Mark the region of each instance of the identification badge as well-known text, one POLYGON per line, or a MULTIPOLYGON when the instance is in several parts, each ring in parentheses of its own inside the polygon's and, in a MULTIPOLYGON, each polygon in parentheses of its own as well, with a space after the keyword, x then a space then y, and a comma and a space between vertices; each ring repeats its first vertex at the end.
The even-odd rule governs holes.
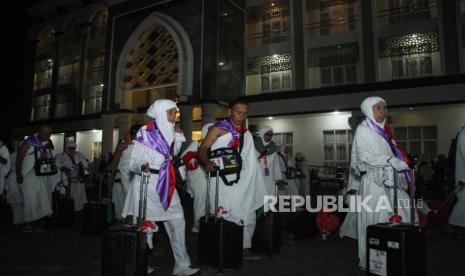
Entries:
POLYGON ((270 175, 269 168, 267 167, 264 168, 265 176, 269 176, 270 175))
POLYGON ((51 171, 51 165, 49 164, 40 164, 40 172, 43 173, 50 173, 51 171))

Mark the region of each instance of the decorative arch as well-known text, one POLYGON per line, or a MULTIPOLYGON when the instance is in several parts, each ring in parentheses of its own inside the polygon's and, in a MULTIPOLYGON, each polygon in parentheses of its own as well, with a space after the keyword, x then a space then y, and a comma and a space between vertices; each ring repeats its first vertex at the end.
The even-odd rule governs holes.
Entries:
MULTIPOLYGON (((157 76, 148 76, 154 71, 151 70, 153 64, 149 64, 147 70, 138 67, 140 62, 144 62, 144 60, 140 60, 134 50, 137 46, 145 52, 145 58, 153 60, 153 55, 167 55, 161 48, 157 48, 158 39, 150 36, 160 35, 167 39, 172 39, 174 43, 167 43, 176 50, 178 63, 177 72, 177 95, 179 95, 181 100, 186 100, 188 96, 192 95, 193 50, 188 35, 180 24, 172 18, 161 13, 155 12, 146 18, 135 30, 129 38, 124 46, 119 58, 116 70, 115 93, 115 100, 116 104, 120 104, 120 108, 127 109, 132 109, 132 99, 128 91, 139 89, 149 88, 154 85, 163 85, 163 81, 159 80, 157 76), (127 73, 133 69, 142 77, 140 78, 148 81, 133 81, 131 86, 127 84, 132 82, 127 77, 127 73), (143 41, 147 37, 149 45, 144 45, 143 41)), ((164 68, 167 70, 174 70, 174 68, 164 68)))

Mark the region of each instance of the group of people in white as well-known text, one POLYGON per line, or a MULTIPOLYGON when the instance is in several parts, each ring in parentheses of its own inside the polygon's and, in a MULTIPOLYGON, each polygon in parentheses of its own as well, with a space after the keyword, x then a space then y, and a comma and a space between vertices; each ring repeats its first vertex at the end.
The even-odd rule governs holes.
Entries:
POLYGON ((38 132, 23 141, 16 152, 10 154, 5 145, 1 144, 2 165, 0 171, 1 191, 6 191, 7 199, 12 209, 14 219, 13 223, 17 225, 23 225, 22 232, 43 232, 45 223, 44 219, 52 215, 52 193, 56 191, 69 194, 74 200, 74 211, 79 212, 87 201, 85 185, 80 173, 88 167, 88 161, 82 153, 76 151, 76 143, 72 141, 67 142, 63 153, 55 155, 53 142, 50 138, 53 129, 45 125, 39 128, 38 132))
MULTIPOLYGON (((261 257, 250 251, 256 222, 256 211, 264 206, 264 195, 275 195, 276 183, 286 182, 288 195, 310 195, 308 168, 302 153, 298 153, 293 158, 291 145, 277 145, 272 141, 273 129, 268 126, 261 127, 255 137, 245 126, 249 104, 238 99, 230 105, 229 118, 202 126, 202 141, 194 141, 180 153, 183 144, 186 140, 180 128, 175 125, 177 107, 175 102, 165 99, 155 101, 146 112, 152 120, 145 125, 134 125, 118 144, 111 166, 114 177, 112 188, 116 217, 137 219, 139 207, 139 193, 142 171, 150 173, 147 204, 147 220, 163 222, 170 241, 175 261, 173 275, 193 275, 199 270, 192 267, 186 247, 184 212, 176 185, 173 157, 179 154, 187 169, 187 190, 193 198, 194 220, 191 232, 199 232, 199 219, 205 212, 206 190, 208 174, 220 168, 209 157, 209 151, 221 148, 231 148, 239 152, 242 161, 239 175, 232 174, 220 179, 218 205, 229 218, 244 226, 243 245, 243 260, 257 260, 261 257), (289 177, 290 168, 300 172, 302 177, 289 177)), ((75 211, 81 210, 87 199, 80 171, 89 165, 84 155, 76 151, 76 142, 68 142, 64 153, 54 156, 50 127, 44 126, 35 134, 24 141, 16 152, 10 156, 4 146, 0 145, 0 184, 7 187, 8 200, 14 212, 15 224, 26 223, 24 231, 42 231, 41 219, 52 214, 51 193, 56 189, 63 190, 66 186, 75 202, 75 211), (46 160, 55 158, 56 166, 49 166, 46 160), (40 165, 42 172, 36 163, 40 160, 40 165)), ((352 147, 349 181, 347 190, 362 196, 393 198, 393 177, 397 178, 399 199, 408 200, 409 172, 408 158, 393 140, 391 130, 386 122, 386 101, 378 97, 369 97, 362 103, 361 108, 366 118, 357 128, 352 147)), ((341 235, 358 239, 359 267, 365 268, 366 226, 391 221, 393 214, 386 211, 368 213, 362 209, 361 212, 348 214, 341 228, 341 235)), ((458 138, 457 150, 456 183, 465 182, 465 127, 458 138)), ((465 188, 457 194, 458 200, 450 219, 450 224, 465 227, 465 188)), ((399 208, 399 215, 404 223, 410 221, 410 210, 399 208)), ((211 189, 210 213, 218 213, 213 208, 215 191, 211 189)))

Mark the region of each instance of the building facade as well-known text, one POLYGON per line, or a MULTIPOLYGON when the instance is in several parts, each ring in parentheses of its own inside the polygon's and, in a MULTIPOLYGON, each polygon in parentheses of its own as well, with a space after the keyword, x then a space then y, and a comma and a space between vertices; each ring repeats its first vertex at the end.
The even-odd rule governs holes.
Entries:
POLYGON ((145 110, 155 99, 171 98, 179 104, 179 123, 189 140, 199 138, 202 124, 227 116, 226 103, 239 96, 251 101, 249 127, 253 129, 263 125, 271 125, 275 129, 277 142, 291 144, 294 152, 303 152, 311 165, 347 166, 352 135, 351 124, 360 119, 359 104, 368 95, 379 95, 386 99, 390 108, 389 112, 397 140, 409 151, 430 159, 447 152, 450 141, 465 123, 465 86, 463 81, 465 70, 465 1, 399 0, 279 0, 198 0, 186 1, 174 0, 154 1, 142 0, 72 1, 45 0, 32 2, 26 9, 34 22, 29 31, 30 50, 27 55, 31 62, 27 68, 23 124, 13 129, 13 136, 19 140, 33 133, 36 126, 46 122, 53 127, 56 146, 60 151, 65 140, 74 137, 80 150, 90 159, 114 150, 117 139, 133 124, 146 122, 145 110))

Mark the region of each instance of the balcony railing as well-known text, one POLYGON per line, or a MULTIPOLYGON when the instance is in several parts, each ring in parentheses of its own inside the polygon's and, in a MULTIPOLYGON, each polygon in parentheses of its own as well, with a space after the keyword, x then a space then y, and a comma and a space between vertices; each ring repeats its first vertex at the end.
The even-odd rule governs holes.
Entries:
POLYGON ((264 33, 264 32, 248 34, 247 37, 247 48, 250 48, 273 43, 277 43, 287 41, 291 40, 290 39, 290 34, 289 30, 288 30, 281 32, 277 33, 271 32, 273 33, 264 33))
POLYGON ((387 9, 383 10, 378 10, 377 13, 378 22, 381 24, 394 24, 403 23, 421 20, 436 17, 436 1, 426 1, 415 4, 411 4, 394 8, 387 9))
POLYGON ((355 16, 349 19, 327 20, 311 23, 307 25, 308 30, 310 38, 311 37, 328 35, 334 33, 339 33, 350 32, 355 31, 356 27, 357 18, 355 16))
POLYGON ((75 83, 78 81, 79 76, 79 72, 75 72, 71 73, 65 74, 60 74, 59 78, 58 79, 58 85, 62 85, 66 84, 75 83))

